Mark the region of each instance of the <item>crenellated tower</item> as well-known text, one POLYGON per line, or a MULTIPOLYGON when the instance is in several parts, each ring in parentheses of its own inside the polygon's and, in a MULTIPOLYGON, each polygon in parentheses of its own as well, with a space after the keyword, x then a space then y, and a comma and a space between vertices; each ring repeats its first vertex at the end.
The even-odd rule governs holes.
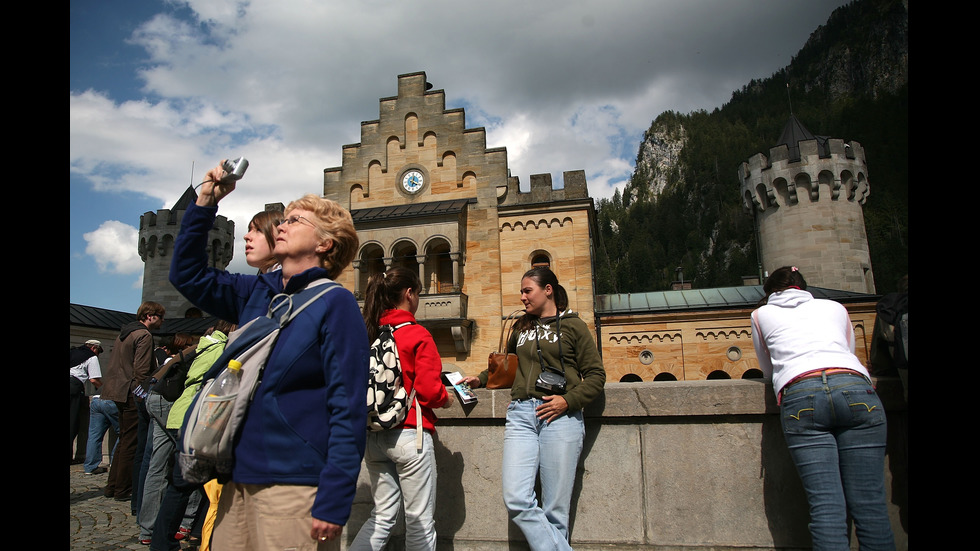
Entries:
POLYGON ((812 135, 795 117, 791 116, 777 145, 771 149, 768 156, 759 152, 738 168, 743 207, 755 216, 762 265, 767 274, 784 265, 797 265, 810 285, 864 293, 876 293, 863 214, 863 205, 870 193, 865 153, 860 143, 812 135))
MULTIPOLYGON (((165 307, 169 318, 194 317, 193 305, 182 296, 168 281, 174 243, 183 215, 190 203, 196 201, 197 195, 191 186, 184 193, 171 209, 161 209, 154 212, 149 211, 140 216, 138 251, 144 264, 142 300, 159 302, 165 307), (192 316, 187 316, 190 309, 192 316)), ((234 222, 219 214, 209 235, 208 253, 210 266, 219 269, 226 269, 233 256, 234 233, 234 222)))

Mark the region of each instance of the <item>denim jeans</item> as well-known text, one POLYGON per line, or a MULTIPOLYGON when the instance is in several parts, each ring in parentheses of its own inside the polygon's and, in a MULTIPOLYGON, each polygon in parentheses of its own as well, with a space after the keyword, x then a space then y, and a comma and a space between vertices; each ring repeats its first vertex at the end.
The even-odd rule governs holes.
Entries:
POLYGON ((522 531, 532 551, 543 550, 568 550, 570 504, 574 481, 584 436, 584 423, 581 411, 565 414, 549 423, 539 420, 535 414, 535 408, 544 402, 536 399, 511 401, 507 409, 503 453, 502 478, 503 498, 511 519, 522 531), (534 490, 535 480, 540 475, 541 486, 540 506, 534 490))
MULTIPOLYGON (((192 497, 196 496, 200 498, 199 504, 206 509, 209 504, 201 485, 191 484, 184 481, 180 467, 176 463, 177 450, 174 457, 174 465, 172 469, 172 483, 167 486, 157 514, 151 537, 152 541, 150 549, 154 551, 180 551, 180 542, 173 538, 180 528, 192 497)), ((176 438, 178 430, 168 429, 169 433, 176 438)), ((195 512, 199 509, 195 508, 195 512)))
POLYGON ((782 394, 781 419, 786 441, 807 495, 810 509, 810 530, 814 550, 848 550, 849 546, 846 518, 849 512, 854 522, 861 550, 894 550, 895 546, 888 515, 884 482, 884 460, 887 431, 885 413, 878 397, 867 379, 857 374, 838 373, 805 379, 784 387, 782 394))
POLYGON ((150 422, 148 444, 143 466, 145 473, 143 485, 143 494, 138 519, 140 530, 140 539, 147 539, 151 538, 158 511, 168 484, 166 479, 169 463, 176 449, 176 445, 164 428, 172 405, 159 394, 151 392, 146 398, 145 402, 147 410, 151 418, 150 422))
MULTIPOLYGON (((115 402, 94 397, 90 404, 90 413, 88 439, 84 472, 90 473, 100 466, 103 456, 102 452, 104 436, 110 427, 117 433, 119 429, 118 412, 115 402)), ((110 452, 110 459, 113 453, 110 452)))
POLYGON ((150 424, 151 420, 143 399, 135 402, 137 413, 138 424, 137 429, 137 441, 134 455, 132 471, 132 488, 131 511, 134 517, 138 515, 141 505, 143 492, 144 474, 145 476, 144 462, 147 458, 146 453, 146 446, 148 439, 150 424))
POLYGON ((436 549, 436 533, 434 519, 436 491, 436 466, 432 438, 428 431, 423 431, 423 447, 421 451, 416 450, 416 428, 368 432, 365 455, 365 464, 369 473, 375 506, 367 520, 348 549, 352 551, 372 550, 381 551, 387 542, 403 503, 406 529, 405 549, 412 551, 436 549))

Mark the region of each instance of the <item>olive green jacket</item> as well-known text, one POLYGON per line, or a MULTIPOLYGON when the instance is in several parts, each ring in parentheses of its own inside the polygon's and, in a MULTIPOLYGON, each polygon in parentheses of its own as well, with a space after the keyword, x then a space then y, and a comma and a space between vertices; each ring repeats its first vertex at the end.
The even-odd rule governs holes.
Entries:
MULTIPOLYGON (((512 399, 542 398, 546 393, 535 389, 535 382, 541 372, 541 359, 550 367, 554 367, 559 371, 564 367, 567 384, 564 397, 571 412, 582 409, 602 392, 606 376, 595 342, 586 324, 574 312, 566 311, 556 317, 537 319, 531 328, 523 331, 514 331, 508 343, 508 351, 517 353, 519 366, 511 392, 512 399), (560 328, 561 362, 559 356, 558 332, 560 328), (539 345, 541 353, 540 358, 538 353, 539 345)), ((483 371, 479 376, 482 386, 487 383, 488 371, 483 371)))

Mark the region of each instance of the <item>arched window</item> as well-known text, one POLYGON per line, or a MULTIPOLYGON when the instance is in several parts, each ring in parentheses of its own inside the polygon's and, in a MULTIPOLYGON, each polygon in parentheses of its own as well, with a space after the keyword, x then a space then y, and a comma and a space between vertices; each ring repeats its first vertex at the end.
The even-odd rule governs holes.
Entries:
POLYGON ((531 256, 531 268, 545 267, 550 269, 552 263, 551 258, 549 254, 543 251, 535 251, 531 256))

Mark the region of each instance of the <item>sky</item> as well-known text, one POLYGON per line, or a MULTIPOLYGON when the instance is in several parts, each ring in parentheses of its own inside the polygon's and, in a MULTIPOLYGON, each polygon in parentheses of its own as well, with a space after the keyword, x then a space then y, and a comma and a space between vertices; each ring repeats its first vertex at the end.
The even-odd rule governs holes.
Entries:
POLYGON ((289 201, 307 193, 322 193, 322 169, 341 165, 341 146, 360 141, 360 122, 379 118, 379 98, 397 95, 397 75, 424 71, 435 89, 445 90, 447 109, 465 108, 467 128, 486 127, 488 147, 506 147, 511 173, 528 186, 531 174, 551 173, 556 184, 565 170, 585 170, 592 198, 610 197, 629 180, 644 130, 663 111, 687 112, 719 108, 753 78, 764 78, 787 65, 812 33, 844 0, 430 0, 424 1, 236 0, 70 0, 70 303, 134 312, 141 301, 142 264, 137 248, 139 218, 142 213, 169 207, 221 159, 246 156, 251 165, 235 192, 221 203, 220 213, 236 222, 236 248, 230 271, 252 273, 244 262, 244 236, 248 220, 267 203, 289 201))

